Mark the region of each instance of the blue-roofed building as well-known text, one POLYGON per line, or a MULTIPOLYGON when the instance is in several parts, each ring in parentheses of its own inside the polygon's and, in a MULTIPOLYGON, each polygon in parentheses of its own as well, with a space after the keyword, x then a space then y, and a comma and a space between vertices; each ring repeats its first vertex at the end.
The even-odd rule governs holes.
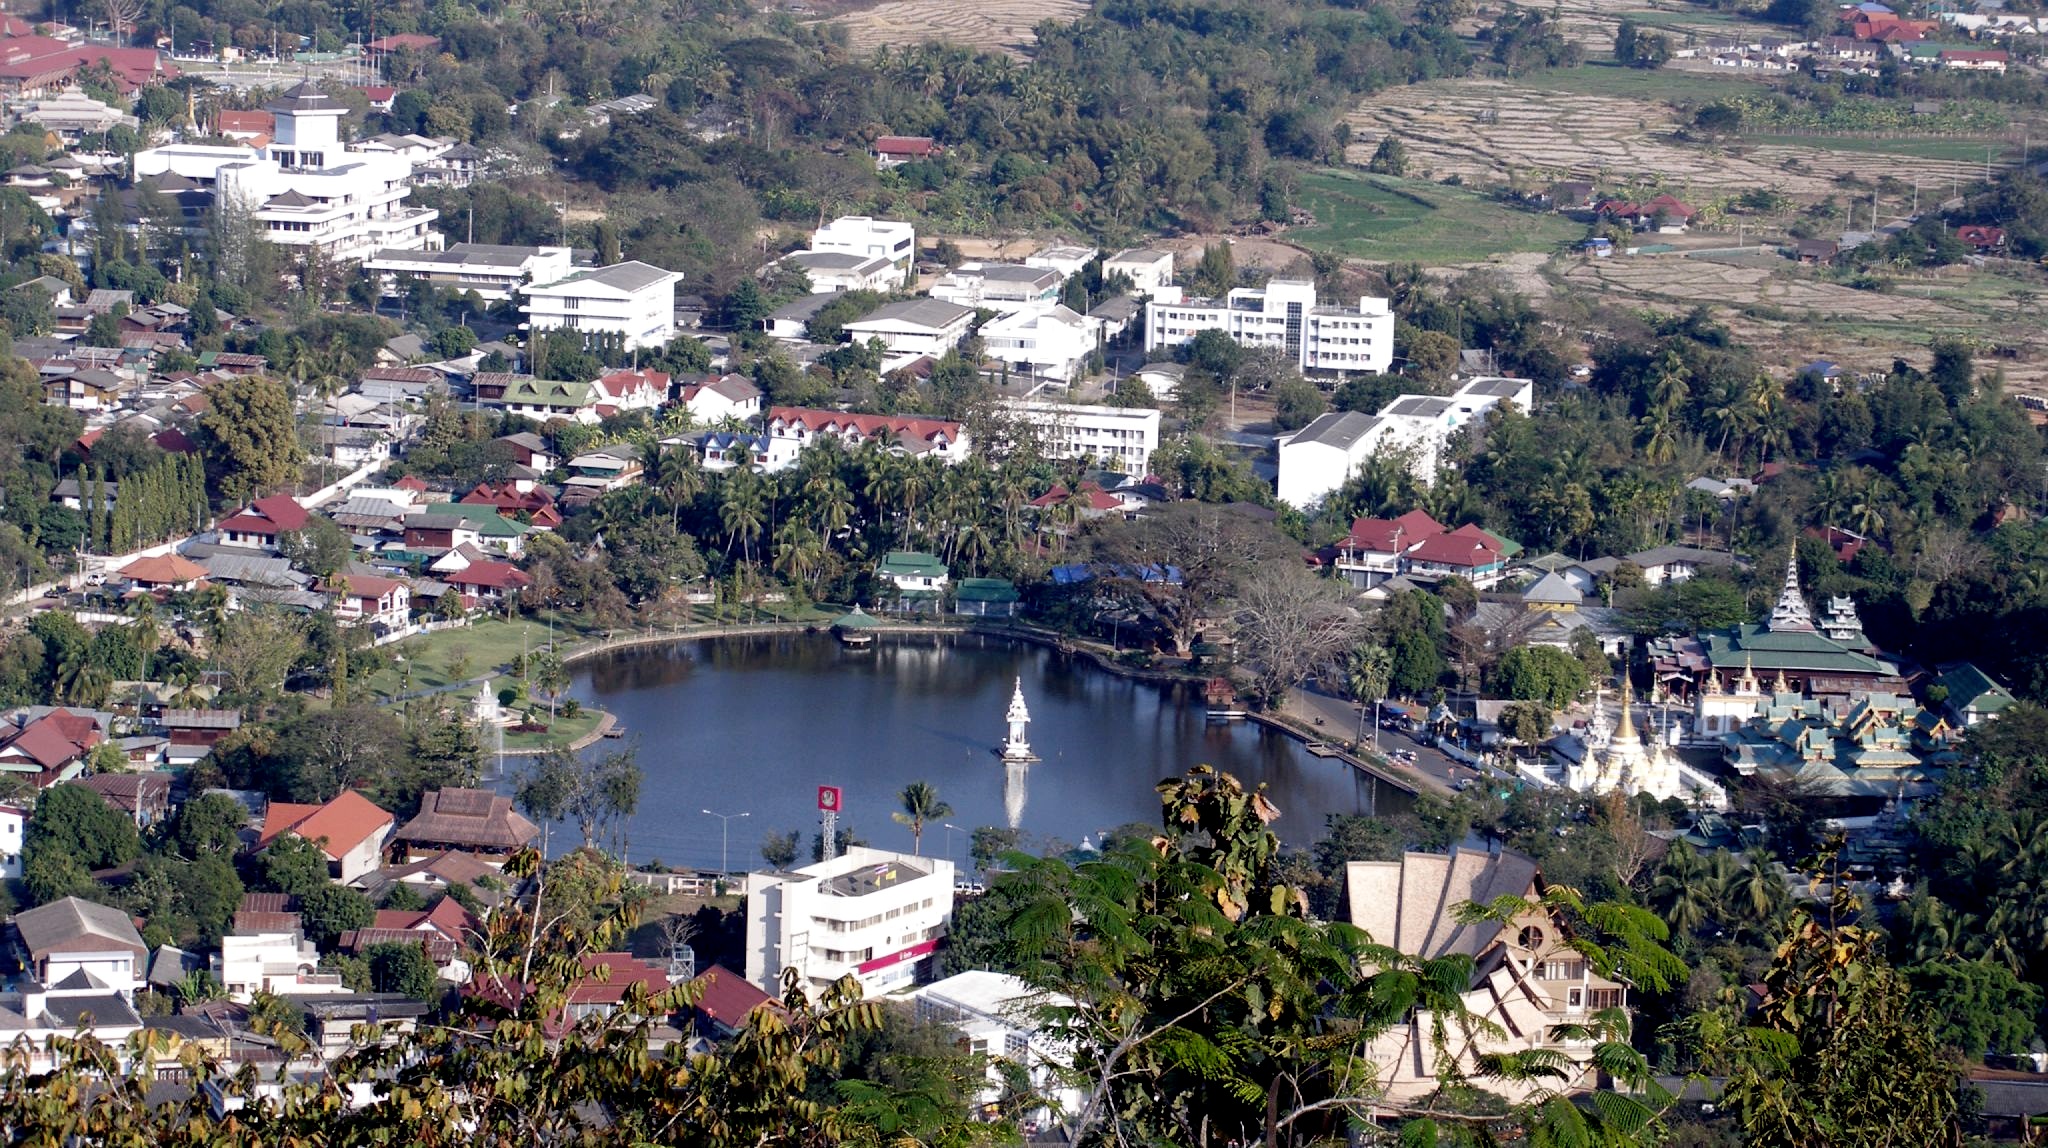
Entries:
POLYGON ((1055 585, 1078 585, 1100 577, 1165 585, 1182 585, 1183 574, 1180 568, 1170 565, 1149 564, 1142 566, 1114 563, 1076 563, 1053 567, 1050 574, 1055 585))
POLYGON ((746 432, 716 431, 705 434, 700 440, 703 467, 707 470, 728 470, 745 463, 758 466, 767 465, 772 440, 767 435, 746 432))

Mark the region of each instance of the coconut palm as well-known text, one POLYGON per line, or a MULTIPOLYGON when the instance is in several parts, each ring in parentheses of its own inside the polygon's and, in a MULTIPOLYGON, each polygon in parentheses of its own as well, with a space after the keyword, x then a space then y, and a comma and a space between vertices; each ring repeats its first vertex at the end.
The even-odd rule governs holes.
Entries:
POLYGON ((1788 891, 1784 880, 1777 868, 1775 855, 1766 847, 1751 848, 1744 855, 1744 868, 1731 879, 1727 889, 1730 910, 1738 917, 1746 917, 1750 923, 1760 927, 1767 926, 1776 916, 1786 902, 1788 891))
POLYGON ((1703 881, 1704 869, 1693 849, 1681 841, 1672 845, 1651 887, 1650 897, 1678 937, 1689 937, 1703 927, 1712 915, 1712 892, 1703 881))
POLYGON ((161 642, 161 630, 158 620, 155 598, 147 594, 137 594, 131 598, 125 612, 131 620, 130 625, 134 639, 142 654, 142 680, 149 680, 149 661, 161 642))
POLYGON ((893 820, 910 828, 913 834, 915 854, 921 855, 921 836, 928 823, 941 821, 953 812, 951 806, 939 799, 937 790, 927 782, 917 781, 909 784, 899 794, 902 810, 891 814, 893 820))
POLYGON ((728 535, 727 554, 731 551, 734 542, 741 542, 743 559, 751 561, 751 544, 762 532, 765 520, 763 501, 758 483, 751 479, 740 477, 741 472, 736 472, 726 483, 723 491, 720 512, 721 523, 728 535))
POLYGON ((786 521, 777 531, 774 539, 775 549, 774 568, 794 585, 798 585, 811 589, 825 557, 825 548, 821 537, 800 519, 793 518, 786 521))

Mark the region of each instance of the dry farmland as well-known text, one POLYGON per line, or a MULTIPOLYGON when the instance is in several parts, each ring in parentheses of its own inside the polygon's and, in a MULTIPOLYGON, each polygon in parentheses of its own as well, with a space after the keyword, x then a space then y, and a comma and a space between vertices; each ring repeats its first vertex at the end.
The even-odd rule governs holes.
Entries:
POLYGON ((851 47, 863 55, 885 46, 913 45, 931 41, 945 41, 978 48, 1004 51, 1017 56, 1026 55, 1035 42, 1033 28, 1045 19, 1072 21, 1086 11, 1088 5, 1080 0, 1044 0, 1035 3, 1022 0, 883 0, 883 2, 831 17, 849 30, 851 47))
MULTIPOLYGON (((1545 90, 1506 81, 1465 79, 1388 89, 1363 103, 1350 119, 1355 137, 1348 158, 1362 164, 1388 132, 1399 134, 1408 150, 1411 174, 1440 179, 1454 174, 1469 182, 1543 181, 1570 176, 1595 179, 1608 187, 1653 183, 1699 194, 1730 193, 1765 186, 1798 197, 1819 197, 1837 190, 1837 175, 1869 176, 1875 159, 1870 153, 1785 143, 1731 143, 1713 148, 1675 138, 1675 110, 1661 101, 1545 90)), ((1945 188, 1958 177, 1982 172, 1982 162, 1884 155, 1881 170, 1900 179, 1945 188)))

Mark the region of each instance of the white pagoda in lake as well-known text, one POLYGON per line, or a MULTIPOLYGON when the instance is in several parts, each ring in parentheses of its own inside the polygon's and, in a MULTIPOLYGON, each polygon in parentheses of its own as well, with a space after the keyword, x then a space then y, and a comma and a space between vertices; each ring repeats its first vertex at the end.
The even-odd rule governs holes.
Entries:
POLYGON ((1032 751, 1028 741, 1026 730, 1031 720, 1019 677, 1006 715, 1007 732, 1003 743, 997 751, 998 755, 1005 764, 1024 764, 1040 760, 1032 751))

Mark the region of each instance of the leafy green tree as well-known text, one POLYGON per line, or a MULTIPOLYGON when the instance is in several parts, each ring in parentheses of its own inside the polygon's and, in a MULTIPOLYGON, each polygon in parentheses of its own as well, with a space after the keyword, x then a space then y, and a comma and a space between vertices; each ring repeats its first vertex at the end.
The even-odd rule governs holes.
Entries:
POLYGON ((330 883, 330 863, 320 846, 292 833, 284 833, 277 838, 257 856, 254 865, 255 884, 264 891, 303 895, 330 883))
POLYGON ((1408 161, 1405 146, 1397 135, 1389 134, 1380 141, 1366 167, 1370 172, 1400 177, 1407 175, 1408 161))
POLYGON ((425 1001, 435 1000, 443 986, 423 943, 393 943, 372 944, 365 952, 369 967, 372 991, 398 993, 425 1001))
POLYGON ((1916 1000, 1934 1022, 1935 1036, 1941 1043, 1974 1061, 1990 1049, 2010 1053, 2024 1052, 2040 1034, 2039 1016, 2044 996, 2040 986, 2022 982, 2013 970, 1998 962, 1980 961, 1934 961, 1902 969, 1916 1000))
POLYGON ((24 837, 23 854, 25 864, 44 856, 74 859, 88 871, 126 864, 140 853, 140 837, 132 820, 120 813, 96 793, 82 785, 64 784, 45 789, 38 797, 24 837))
POLYGON ((1525 646, 1510 650, 1501 660, 1494 671, 1494 684, 1497 691, 1512 699, 1541 702, 1553 709, 1564 709, 1590 686, 1583 662, 1566 651, 1547 646, 1525 646))
POLYGON ((1293 378, 1282 383, 1273 390, 1275 409, 1274 426, 1281 430, 1293 430, 1305 426, 1328 409, 1327 399, 1315 385, 1302 378, 1293 378))
POLYGON ((323 949, 332 948, 343 932, 369 926, 376 916, 374 907, 362 891, 330 882, 300 893, 300 910, 307 937, 323 949))
POLYGON ((284 384, 275 378, 255 376, 228 380, 209 391, 209 408, 199 421, 200 439, 210 478, 225 500, 238 501, 288 488, 298 475, 302 453, 290 399, 284 384))
MULTIPOLYGON (((1763 983, 1763 998, 1752 1019, 1710 1010, 1687 1022, 1692 1045, 1710 1069, 1727 1077, 1721 1101, 1750 1144, 1816 1148, 1850 1144, 1897 1148, 1961 1144, 1957 1104, 1959 1068, 1941 1046, 1930 1018, 1913 1000, 1907 981, 1884 960, 1879 934, 1858 925, 1824 924, 1804 909, 1794 911, 1763 983)), ((1852 906, 1839 897, 1827 911, 1836 919, 1852 906)))

